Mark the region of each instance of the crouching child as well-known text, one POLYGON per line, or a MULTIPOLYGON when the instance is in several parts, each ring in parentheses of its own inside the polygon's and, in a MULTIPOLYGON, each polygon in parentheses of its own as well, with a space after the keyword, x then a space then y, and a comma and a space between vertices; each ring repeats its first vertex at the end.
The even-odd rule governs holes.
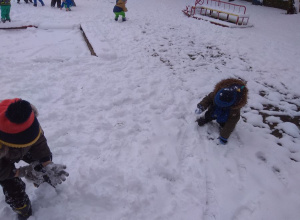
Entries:
POLYGON ((43 131, 37 119, 38 113, 35 107, 27 101, 17 98, 13 99, 8 99, 0 102, 0 184, 2 187, 6 202, 18 216, 18 220, 24 220, 29 218, 32 214, 31 202, 25 190, 26 186, 21 178, 25 178, 37 187, 41 184, 45 182, 54 187, 66 180, 66 178, 69 174, 65 171, 66 165, 56 164, 52 162, 52 154, 49 148, 43 131), (29 164, 18 168, 15 167, 15 163, 17 163, 21 160, 29 164))
POLYGON ((199 126, 203 126, 205 124, 214 120, 219 124, 221 128, 220 133, 219 140, 221 144, 227 144, 228 139, 235 127, 240 118, 240 111, 242 107, 246 105, 247 102, 248 90, 245 83, 239 79, 229 78, 230 79, 225 79, 216 84, 214 90, 205 97, 203 98, 201 102, 197 104, 197 108, 195 111, 196 114, 200 114, 206 110, 205 115, 196 120, 199 126))
POLYGON ((73 6, 73 4, 72 0, 62 0, 61 10, 63 7, 67 10, 65 11, 71 11, 71 6, 73 6))
POLYGON ((127 2, 127 0, 116 0, 116 5, 114 7, 113 11, 115 15, 115 21, 118 21, 119 16, 121 15, 122 17, 122 21, 126 21, 125 11, 126 12, 128 11, 125 5, 127 2))

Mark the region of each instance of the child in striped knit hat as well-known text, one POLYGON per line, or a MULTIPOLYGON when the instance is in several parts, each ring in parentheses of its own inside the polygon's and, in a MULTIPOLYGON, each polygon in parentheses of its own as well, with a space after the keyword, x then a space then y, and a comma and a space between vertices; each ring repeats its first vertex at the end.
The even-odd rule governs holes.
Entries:
POLYGON ((28 196, 25 191, 25 184, 22 180, 23 177, 32 182, 36 186, 38 186, 44 182, 46 182, 54 187, 64 181, 69 174, 65 171, 66 167, 65 165, 56 164, 52 162, 52 154, 49 148, 43 131, 37 119, 38 113, 35 107, 27 101, 17 98, 13 99, 8 99, 0 102, 0 185, 2 186, 5 197, 5 200, 18 215, 18 219, 21 220, 28 219, 32 214, 31 204, 28 196), (21 160, 29 164, 25 166, 17 168, 14 165, 21 160))

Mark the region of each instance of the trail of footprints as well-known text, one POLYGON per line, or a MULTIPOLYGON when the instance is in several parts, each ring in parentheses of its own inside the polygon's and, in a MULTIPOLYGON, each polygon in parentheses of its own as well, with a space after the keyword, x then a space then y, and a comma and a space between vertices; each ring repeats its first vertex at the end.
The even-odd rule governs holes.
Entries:
POLYGON ((259 160, 263 162, 269 166, 270 166, 271 170, 284 185, 287 186, 288 183, 282 172, 280 167, 276 165, 273 165, 269 164, 267 158, 263 152, 259 151, 256 154, 256 156, 259 160))

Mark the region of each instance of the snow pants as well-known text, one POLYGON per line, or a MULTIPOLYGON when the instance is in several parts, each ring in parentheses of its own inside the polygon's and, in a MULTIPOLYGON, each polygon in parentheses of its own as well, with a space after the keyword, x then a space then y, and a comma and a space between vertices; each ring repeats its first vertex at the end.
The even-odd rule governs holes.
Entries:
POLYGON ((123 11, 121 12, 114 12, 115 14, 115 18, 118 18, 121 14, 122 18, 125 18, 125 12, 123 11))
POLYGON ((51 7, 55 7, 55 4, 57 4, 57 7, 60 8, 61 8, 61 0, 52 0, 51 3, 51 7))
POLYGON ((1 19, 6 20, 10 20, 10 10, 11 6, 9 5, 2 5, 1 8, 1 19))
POLYGON ((29 198, 25 191, 26 187, 25 183, 21 180, 21 178, 16 177, 14 178, 1 181, 0 182, 1 187, 2 185, 4 196, 5 194, 5 199, 6 203, 10 205, 13 210, 19 209, 23 207, 30 202, 29 199, 29 198))

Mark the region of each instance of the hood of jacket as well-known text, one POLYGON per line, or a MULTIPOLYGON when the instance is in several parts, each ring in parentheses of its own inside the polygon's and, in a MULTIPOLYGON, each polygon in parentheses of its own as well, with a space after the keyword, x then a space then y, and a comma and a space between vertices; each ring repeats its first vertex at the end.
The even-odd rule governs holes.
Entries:
POLYGON ((222 80, 216 84, 213 92, 215 96, 220 89, 226 88, 230 87, 234 85, 244 86, 244 87, 241 92, 242 92, 242 94, 240 100, 231 107, 233 109, 239 109, 246 105, 247 104, 248 94, 248 90, 246 86, 246 82, 243 81, 239 79, 231 78, 226 79, 222 80))

